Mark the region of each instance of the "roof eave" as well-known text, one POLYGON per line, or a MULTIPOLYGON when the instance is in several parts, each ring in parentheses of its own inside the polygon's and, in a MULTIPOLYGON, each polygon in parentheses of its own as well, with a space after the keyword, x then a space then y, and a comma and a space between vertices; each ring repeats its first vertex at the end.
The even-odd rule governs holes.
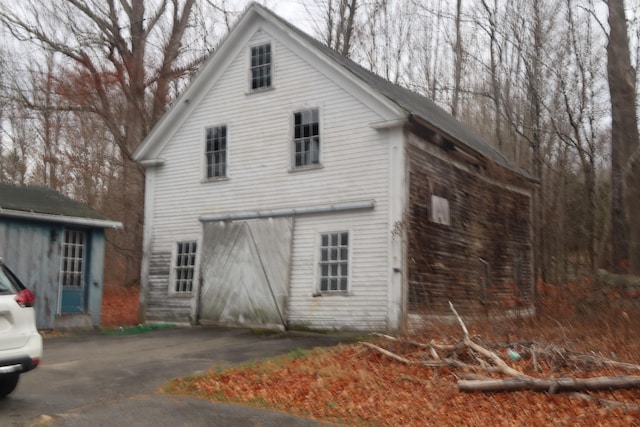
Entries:
POLYGON ((446 136, 448 140, 454 143, 456 148, 463 153, 480 161, 495 164, 523 178, 527 181, 534 184, 540 184, 539 180, 537 179, 527 171, 515 165, 511 166, 508 160, 505 164, 501 164, 491 159, 470 147, 466 144, 444 130, 435 126, 427 120, 417 115, 411 114, 408 120, 424 128, 442 135, 446 136))
POLYGON ((71 216, 33 212, 5 209, 0 208, 0 217, 8 217, 21 219, 36 220, 47 222, 69 224, 97 228, 105 228, 122 229, 123 227, 122 222, 93 218, 75 217, 71 216))

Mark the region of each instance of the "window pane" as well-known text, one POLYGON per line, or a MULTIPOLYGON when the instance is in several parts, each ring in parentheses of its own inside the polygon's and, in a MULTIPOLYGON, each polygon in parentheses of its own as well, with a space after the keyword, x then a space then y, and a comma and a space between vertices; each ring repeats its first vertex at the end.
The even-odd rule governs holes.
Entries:
POLYGON ((266 88, 271 86, 271 51, 270 44, 263 45, 251 48, 251 70, 252 80, 251 85, 252 89, 266 88))
POLYGON ((217 126, 219 127, 208 128, 207 132, 211 139, 207 143, 206 159, 207 163, 207 178, 212 178, 225 176, 226 168, 220 166, 226 163, 226 126, 217 126))
POLYGON ((178 242, 176 246, 177 250, 174 267, 174 280, 173 287, 176 292, 191 292, 193 289, 193 281, 195 274, 195 265, 197 244, 194 240, 190 242, 178 242))
POLYGON ((338 291, 342 292, 348 290, 348 232, 342 232, 338 233, 331 233, 321 234, 319 287, 321 291, 325 292, 338 291))
POLYGON ((61 269, 59 279, 63 286, 70 286, 79 287, 83 286, 84 250, 84 245, 87 239, 84 231, 72 230, 65 230, 63 243, 61 269))
POLYGON ((318 109, 310 109, 294 113, 294 147, 297 161, 299 153, 302 162, 302 166, 315 164, 319 164, 319 152, 320 148, 319 141, 318 109))

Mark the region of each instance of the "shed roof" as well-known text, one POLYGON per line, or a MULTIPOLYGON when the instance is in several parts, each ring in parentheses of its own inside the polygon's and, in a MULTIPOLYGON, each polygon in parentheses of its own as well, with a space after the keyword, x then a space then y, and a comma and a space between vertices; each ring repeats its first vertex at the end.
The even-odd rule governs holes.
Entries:
POLYGON ((39 220, 108 228, 122 228, 122 223, 108 220, 101 213, 54 190, 43 186, 21 186, 6 184, 0 184, 0 216, 28 218, 39 220))

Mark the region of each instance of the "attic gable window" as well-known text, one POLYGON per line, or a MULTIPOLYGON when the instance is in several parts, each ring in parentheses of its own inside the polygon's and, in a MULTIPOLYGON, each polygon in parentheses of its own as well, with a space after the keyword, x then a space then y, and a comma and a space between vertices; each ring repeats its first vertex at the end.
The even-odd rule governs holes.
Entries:
POLYGON ((226 126, 219 126, 215 127, 206 128, 206 146, 205 150, 206 162, 206 178, 211 179, 222 178, 226 177, 226 167, 227 163, 226 159, 227 149, 227 130, 226 126))
POLYGON ((320 165, 320 145, 319 122, 319 110, 315 108, 294 113, 294 164, 295 168, 299 168, 316 165, 320 165))
POLYGON ((270 88, 272 84, 272 59, 271 44, 267 43, 262 45, 251 47, 251 90, 254 91, 270 88))

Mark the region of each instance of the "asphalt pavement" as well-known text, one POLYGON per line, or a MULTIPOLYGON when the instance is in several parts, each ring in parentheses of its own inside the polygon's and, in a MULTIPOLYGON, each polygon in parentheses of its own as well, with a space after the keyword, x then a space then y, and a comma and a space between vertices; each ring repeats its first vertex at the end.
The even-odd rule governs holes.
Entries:
POLYGON ((0 425, 16 427, 41 425, 54 426, 155 426, 224 426, 228 427, 243 426, 294 426, 307 427, 328 425, 312 420, 240 405, 217 403, 190 397, 172 396, 161 393, 160 388, 169 379, 202 373, 210 369, 223 368, 249 361, 268 358, 287 353, 293 350, 334 345, 351 337, 343 335, 294 332, 273 332, 207 327, 191 327, 152 330, 144 333, 125 335, 86 334, 73 336, 46 338, 44 342, 44 358, 38 368, 21 376, 18 389, 6 399, 0 399, 0 425))

